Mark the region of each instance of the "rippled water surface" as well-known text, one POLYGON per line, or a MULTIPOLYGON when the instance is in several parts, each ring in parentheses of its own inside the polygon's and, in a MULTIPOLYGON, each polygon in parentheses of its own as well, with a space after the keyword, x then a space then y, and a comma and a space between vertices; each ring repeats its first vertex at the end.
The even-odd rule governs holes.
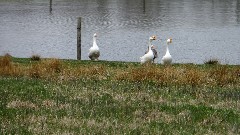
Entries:
POLYGON ((238 0, 145 0, 53 0, 53 9, 51 13, 49 10, 49 0, 0 0, 0 56, 9 53, 16 57, 30 57, 34 54, 38 54, 42 57, 51 57, 65 59, 76 59, 77 53, 76 49, 77 39, 77 18, 82 16, 82 59, 88 59, 88 50, 92 44, 92 36, 96 31, 98 35, 97 43, 101 50, 101 60, 118 61, 132 61, 136 62, 140 61, 139 57, 143 55, 146 50, 149 36, 157 35, 158 40, 153 42, 159 53, 158 64, 165 51, 166 44, 165 40, 171 36, 174 42, 169 47, 174 63, 202 63, 207 60, 212 59, 219 59, 221 63, 230 64, 240 64, 240 1, 238 0))

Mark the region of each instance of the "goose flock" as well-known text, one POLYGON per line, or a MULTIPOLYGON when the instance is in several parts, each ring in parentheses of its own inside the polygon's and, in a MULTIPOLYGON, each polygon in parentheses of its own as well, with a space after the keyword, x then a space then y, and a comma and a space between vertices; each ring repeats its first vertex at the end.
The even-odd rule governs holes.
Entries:
MULTIPOLYGON (((156 36, 153 36, 149 37, 148 45, 148 49, 142 57, 140 57, 140 62, 141 64, 148 63, 154 63, 154 61, 157 57, 158 59, 158 53, 154 46, 153 44, 152 46, 152 41, 156 40, 156 36)), ((88 55, 90 59, 95 61, 99 60, 100 52, 99 48, 96 41, 97 39, 97 34, 96 32, 93 36, 93 45, 89 50, 89 51, 88 55)), ((162 57, 161 62, 164 65, 170 65, 172 62, 172 57, 169 51, 168 45, 172 43, 172 38, 168 38, 170 39, 167 39, 166 48, 166 52, 164 56, 162 57)))

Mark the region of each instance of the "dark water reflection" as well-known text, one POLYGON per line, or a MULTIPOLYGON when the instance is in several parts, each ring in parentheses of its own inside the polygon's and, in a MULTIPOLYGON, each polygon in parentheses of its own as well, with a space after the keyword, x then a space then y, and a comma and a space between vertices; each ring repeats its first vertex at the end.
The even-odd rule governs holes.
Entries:
MULTIPOLYGON (((101 60, 120 61, 139 61, 139 57, 143 55, 147 47, 147 42, 150 35, 157 35, 158 39, 163 39, 152 42, 158 49, 160 58, 164 55, 165 49, 165 38, 173 37, 173 44, 169 47, 175 63, 201 63, 211 58, 218 58, 222 63, 233 64, 240 64, 240 0, 231 0, 227 1, 219 0, 202 0, 198 1, 188 0, 128 0, 53 0, 53 12, 49 12, 49 0, 0 0, 0 55, 7 53, 17 57, 29 57, 34 54, 38 54, 44 57, 51 57, 69 59, 76 59, 76 37, 77 17, 83 17, 82 30, 82 58, 87 59, 88 50, 92 44, 92 34, 96 32, 100 35, 97 41, 101 51, 101 60)), ((159 57, 158 62, 161 62, 159 57)))

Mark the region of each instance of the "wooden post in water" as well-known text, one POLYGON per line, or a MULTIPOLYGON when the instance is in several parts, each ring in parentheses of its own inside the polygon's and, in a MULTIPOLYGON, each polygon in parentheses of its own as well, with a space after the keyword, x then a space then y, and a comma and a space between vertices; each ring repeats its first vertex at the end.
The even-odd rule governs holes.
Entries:
POLYGON ((50 0, 50 13, 52 10, 52 0, 50 0))
POLYGON ((145 14, 146 4, 145 0, 143 0, 143 11, 145 14))
POLYGON ((81 60, 81 17, 78 18, 77 31, 77 59, 80 60, 81 60))

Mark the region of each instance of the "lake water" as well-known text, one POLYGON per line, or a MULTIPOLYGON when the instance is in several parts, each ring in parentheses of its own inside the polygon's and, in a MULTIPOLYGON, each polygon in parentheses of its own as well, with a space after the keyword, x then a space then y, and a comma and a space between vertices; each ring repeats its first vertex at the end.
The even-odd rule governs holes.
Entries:
POLYGON ((139 57, 143 55, 146 50, 149 37, 153 35, 157 36, 158 40, 152 42, 157 48, 159 55, 157 62, 160 63, 162 57, 165 53, 166 39, 172 36, 173 42, 169 47, 174 63, 195 63, 200 64, 209 59, 218 59, 221 63, 239 65, 240 63, 240 0, 53 0, 52 12, 49 11, 49 0, 0 0, 0 56, 8 53, 16 57, 30 57, 35 54, 48 58, 77 59, 76 43, 77 45, 77 18, 82 16, 82 59, 88 60, 88 51, 92 44, 92 36, 96 31, 98 35, 97 43, 101 50, 101 60, 116 61, 127 61, 140 62, 139 57))

